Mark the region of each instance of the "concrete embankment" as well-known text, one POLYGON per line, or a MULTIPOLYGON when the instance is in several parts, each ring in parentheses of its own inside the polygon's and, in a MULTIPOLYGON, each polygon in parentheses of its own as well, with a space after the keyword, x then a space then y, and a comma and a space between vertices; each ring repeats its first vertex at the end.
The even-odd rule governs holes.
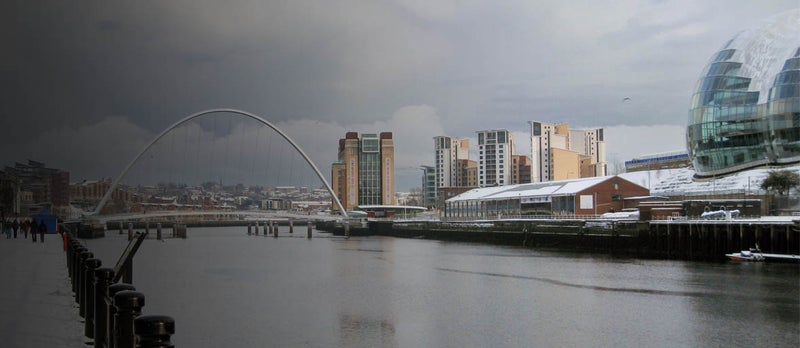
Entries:
MULTIPOLYGON (((498 220, 465 222, 411 221, 407 222, 371 221, 365 225, 350 226, 350 236, 371 235, 512 245, 535 248, 605 252, 650 258, 722 260, 725 254, 745 250, 758 244, 763 252, 791 254, 800 254, 800 222, 788 220, 767 222, 738 220, 729 221, 709 220, 642 222, 636 221, 539 220, 498 220)), ((341 224, 329 222, 319 224, 318 229, 340 234, 343 230, 341 224)))

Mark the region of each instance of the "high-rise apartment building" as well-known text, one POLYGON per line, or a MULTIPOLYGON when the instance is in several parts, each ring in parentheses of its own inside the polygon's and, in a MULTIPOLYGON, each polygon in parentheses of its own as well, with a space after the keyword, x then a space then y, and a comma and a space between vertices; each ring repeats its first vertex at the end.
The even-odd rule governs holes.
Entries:
POLYGON ((566 123, 558 124, 552 124, 535 121, 530 121, 531 131, 531 182, 538 182, 571 179, 583 177, 607 176, 607 168, 604 132, 602 128, 583 130, 570 130, 566 123))
POLYGON ((488 130, 478 131, 478 187, 497 186, 503 186, 511 183, 511 156, 514 152, 514 144, 512 135, 508 130, 503 129, 499 130, 488 130))
POLYGON ((516 184, 531 183, 531 162, 529 157, 525 155, 512 155, 512 184, 516 184))
MULTIPOLYGON (((357 132, 347 132, 345 138, 339 140, 338 159, 332 166, 332 181, 333 189, 345 209, 352 209, 359 205, 388 205, 395 204, 394 146, 391 132, 383 132, 379 134, 362 134, 360 139, 357 132)), ((333 210, 339 209, 334 205, 333 210)))
POLYGON ((457 182, 460 187, 478 187, 477 173, 478 169, 478 165, 477 161, 466 159, 458 159, 458 167, 459 177, 457 182))
POLYGON ((435 157, 436 184, 437 188, 446 187, 457 187, 466 186, 463 181, 465 174, 460 170, 459 161, 465 160, 469 160, 469 138, 457 139, 446 136, 439 136, 434 137, 435 157))

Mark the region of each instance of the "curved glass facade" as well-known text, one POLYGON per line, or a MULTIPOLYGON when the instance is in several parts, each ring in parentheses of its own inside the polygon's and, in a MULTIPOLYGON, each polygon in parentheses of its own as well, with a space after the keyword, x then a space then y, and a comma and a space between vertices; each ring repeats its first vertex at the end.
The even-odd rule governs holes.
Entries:
POLYGON ((764 164, 778 164, 800 162, 800 34, 800 8, 772 17, 759 28, 740 32, 712 56, 696 85, 691 101, 687 131, 687 149, 698 176, 710 176, 728 173, 764 164))

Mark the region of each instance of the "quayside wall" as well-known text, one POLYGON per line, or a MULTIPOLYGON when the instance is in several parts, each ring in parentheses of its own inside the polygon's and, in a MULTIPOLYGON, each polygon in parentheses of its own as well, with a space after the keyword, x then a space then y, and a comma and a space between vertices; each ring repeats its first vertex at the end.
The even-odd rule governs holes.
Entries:
MULTIPOLYGON (((350 235, 371 235, 512 245, 532 248, 605 252, 647 258, 656 258, 698 260, 723 260, 726 253, 732 253, 758 246, 764 253, 800 254, 800 220, 792 220, 767 222, 748 220, 713 220, 657 221, 645 222, 637 221, 547 220, 497 220, 464 222, 416 221, 369 221, 367 226, 350 226, 350 235)), ((342 235, 342 225, 334 222, 320 223, 316 228, 342 235)))

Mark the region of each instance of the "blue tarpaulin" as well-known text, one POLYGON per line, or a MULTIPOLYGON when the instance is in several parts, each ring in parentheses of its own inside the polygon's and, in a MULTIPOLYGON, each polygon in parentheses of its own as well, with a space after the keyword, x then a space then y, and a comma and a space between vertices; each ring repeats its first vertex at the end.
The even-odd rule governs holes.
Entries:
POLYGON ((56 232, 57 218, 54 214, 48 210, 43 208, 37 213, 31 217, 36 221, 37 226, 43 220, 47 228, 47 232, 50 233, 56 232))

